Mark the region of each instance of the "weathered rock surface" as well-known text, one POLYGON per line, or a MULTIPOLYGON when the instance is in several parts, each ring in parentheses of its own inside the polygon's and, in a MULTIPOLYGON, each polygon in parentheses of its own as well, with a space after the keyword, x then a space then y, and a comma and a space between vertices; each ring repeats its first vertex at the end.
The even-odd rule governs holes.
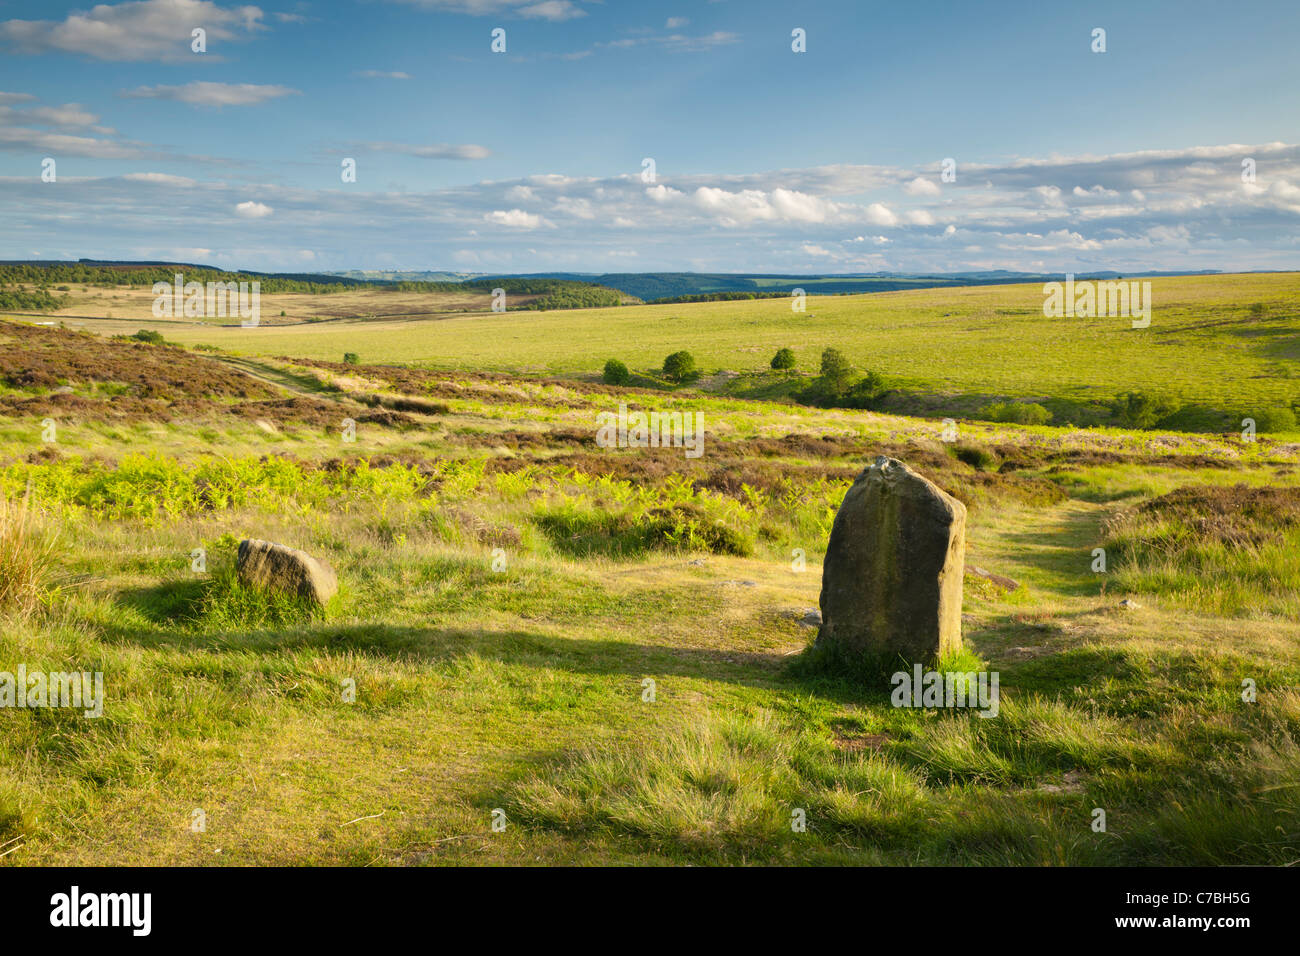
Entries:
POLYGON ((338 590, 336 574, 329 564, 302 551, 271 542, 257 539, 245 539, 240 542, 237 560, 237 571, 240 582, 247 587, 296 595, 324 606, 338 590))
POLYGON ((961 615, 966 507, 897 459, 881 456, 858 476, 836 515, 825 559, 820 604, 822 619, 816 646, 850 660, 879 654, 900 655, 908 661, 921 662, 961 646, 961 615))

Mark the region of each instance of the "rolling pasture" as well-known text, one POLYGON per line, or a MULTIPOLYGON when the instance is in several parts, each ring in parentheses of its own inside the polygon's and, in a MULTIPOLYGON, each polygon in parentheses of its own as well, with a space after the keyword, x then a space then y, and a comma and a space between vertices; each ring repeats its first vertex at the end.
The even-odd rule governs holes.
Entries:
POLYGON ((688 348, 704 370, 764 370, 777 348, 793 347, 799 371, 814 374, 823 348, 839 347, 857 367, 878 371, 893 383, 923 392, 1032 400, 1043 397, 1107 400, 1127 391, 1159 391, 1184 403, 1201 402, 1235 411, 1287 405, 1300 398, 1300 276, 1289 273, 1152 279, 1153 314, 1150 328, 1134 330, 1125 318, 1044 318, 1042 285, 991 286, 808 298, 805 313, 793 312, 787 299, 638 306, 525 314, 472 313, 434 321, 376 321, 258 329, 178 327, 167 336, 182 344, 208 344, 245 354, 338 361, 346 350, 374 364, 402 363, 431 368, 543 373, 593 377, 610 357, 620 358, 634 370, 657 370, 668 353, 688 348))

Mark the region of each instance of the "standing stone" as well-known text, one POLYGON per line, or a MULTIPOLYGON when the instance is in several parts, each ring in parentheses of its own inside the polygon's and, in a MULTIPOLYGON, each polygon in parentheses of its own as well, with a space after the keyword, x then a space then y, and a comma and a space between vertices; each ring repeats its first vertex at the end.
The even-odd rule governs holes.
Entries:
POLYGON ((836 514, 824 563, 820 604, 823 622, 817 637, 817 646, 847 660, 877 655, 899 655, 909 662, 922 663, 961 646, 961 615, 966 507, 899 460, 881 456, 858 476, 836 514))
POLYGON ((338 590, 336 574, 328 563, 317 559, 303 551, 259 539, 244 539, 239 544, 237 560, 238 579, 244 586, 257 589, 278 591, 311 600, 323 606, 338 590))

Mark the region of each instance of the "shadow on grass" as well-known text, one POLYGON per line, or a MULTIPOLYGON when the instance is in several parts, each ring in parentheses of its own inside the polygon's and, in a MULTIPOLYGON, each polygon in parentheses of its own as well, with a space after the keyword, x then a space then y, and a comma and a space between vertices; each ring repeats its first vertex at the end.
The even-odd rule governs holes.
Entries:
POLYGON ((526 667, 557 669, 596 676, 681 677, 811 693, 845 703, 888 700, 889 684, 864 681, 862 675, 838 676, 789 653, 718 648, 678 647, 605 639, 565 637, 522 629, 496 630, 473 626, 432 627, 373 623, 336 625, 321 623, 274 628, 261 626, 236 629, 185 625, 189 622, 168 617, 164 613, 195 607, 195 589, 187 581, 170 587, 143 589, 122 596, 157 626, 145 629, 116 622, 97 623, 105 641, 142 647, 168 647, 171 651, 209 653, 225 649, 269 655, 313 650, 377 656, 439 665, 470 656, 526 667))
POLYGON ((135 612, 148 621, 157 624, 166 624, 190 620, 197 617, 207 586, 206 579, 196 577, 190 580, 183 579, 164 582, 150 587, 128 589, 119 593, 118 600, 125 607, 135 612))
POLYGON ((1035 586, 1047 593, 1065 596, 1096 595, 1104 576, 1092 572, 1093 549, 1102 546, 1103 531, 1100 518, 1095 512, 1068 512, 1060 516, 1060 523, 1045 528, 1041 524, 1031 531, 1011 531, 1001 535, 1012 552, 1020 556, 1023 567, 1052 575, 1047 584, 1040 583, 1035 586))

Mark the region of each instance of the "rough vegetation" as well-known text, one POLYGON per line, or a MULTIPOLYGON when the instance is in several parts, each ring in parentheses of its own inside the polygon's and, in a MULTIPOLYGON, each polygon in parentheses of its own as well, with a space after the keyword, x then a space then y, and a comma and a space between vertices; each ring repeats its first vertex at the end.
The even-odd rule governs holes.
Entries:
MULTIPOLYGON (((705 387, 735 354, 676 325, 648 348, 621 329, 612 345, 584 309, 571 366, 533 351, 573 315, 483 317, 484 333, 459 339, 469 353, 489 342, 498 357, 413 366, 385 336, 343 342, 332 328, 226 331, 217 353, 1 323, 0 587, 23 596, 0 607, 0 669, 102 670, 109 691, 102 719, 61 710, 0 710, 0 862, 238 864, 630 863, 1287 864, 1300 857, 1300 606, 1300 447, 1282 437, 989 422, 957 414, 955 442, 938 419, 747 398, 705 387), (965 577, 962 668, 1001 674, 1001 714, 891 706, 889 688, 844 679, 807 665, 830 522, 855 475, 878 454, 900 459, 967 505, 967 563, 987 572, 965 577), (246 589, 236 575, 236 543, 250 537, 293 543, 337 569, 340 592, 323 608, 246 589), (597 447, 594 417, 619 406, 701 413, 706 451, 597 447), (658 381, 664 356, 686 344, 706 374, 695 386, 658 381), (637 388, 599 381, 609 354, 628 364, 637 388), (193 808, 207 810, 207 832, 190 832, 193 808), (1097 806, 1108 810, 1107 833, 1089 827, 1097 806), (491 334, 507 320, 516 340, 491 334), (367 364, 335 361, 355 349, 367 364), (491 831, 497 808, 510 826, 491 831)), ((1202 353, 1194 323, 1249 321, 1217 293, 1161 333, 1171 361, 1193 382, 1202 353)), ((1220 360, 1235 388, 1205 400, 1280 403, 1291 385, 1285 376, 1251 380, 1259 338, 1220 360)), ((1037 382, 1011 388, 1012 362, 970 400, 1050 403, 1066 379, 1045 358, 1037 382)), ((815 364, 826 347, 840 348, 853 366, 899 375, 900 353, 800 338, 797 360, 815 364)), ((1138 390, 1111 354, 1102 378, 1086 380, 1098 402, 1138 390)), ((790 335, 788 306, 777 338, 744 331, 760 372, 790 335)), ((1271 303, 1254 321, 1289 323, 1286 296, 1237 288, 1238 301, 1271 303)), ((766 308, 755 301, 680 306, 685 310, 766 308)), ((808 322, 832 310, 810 299, 808 322)))

